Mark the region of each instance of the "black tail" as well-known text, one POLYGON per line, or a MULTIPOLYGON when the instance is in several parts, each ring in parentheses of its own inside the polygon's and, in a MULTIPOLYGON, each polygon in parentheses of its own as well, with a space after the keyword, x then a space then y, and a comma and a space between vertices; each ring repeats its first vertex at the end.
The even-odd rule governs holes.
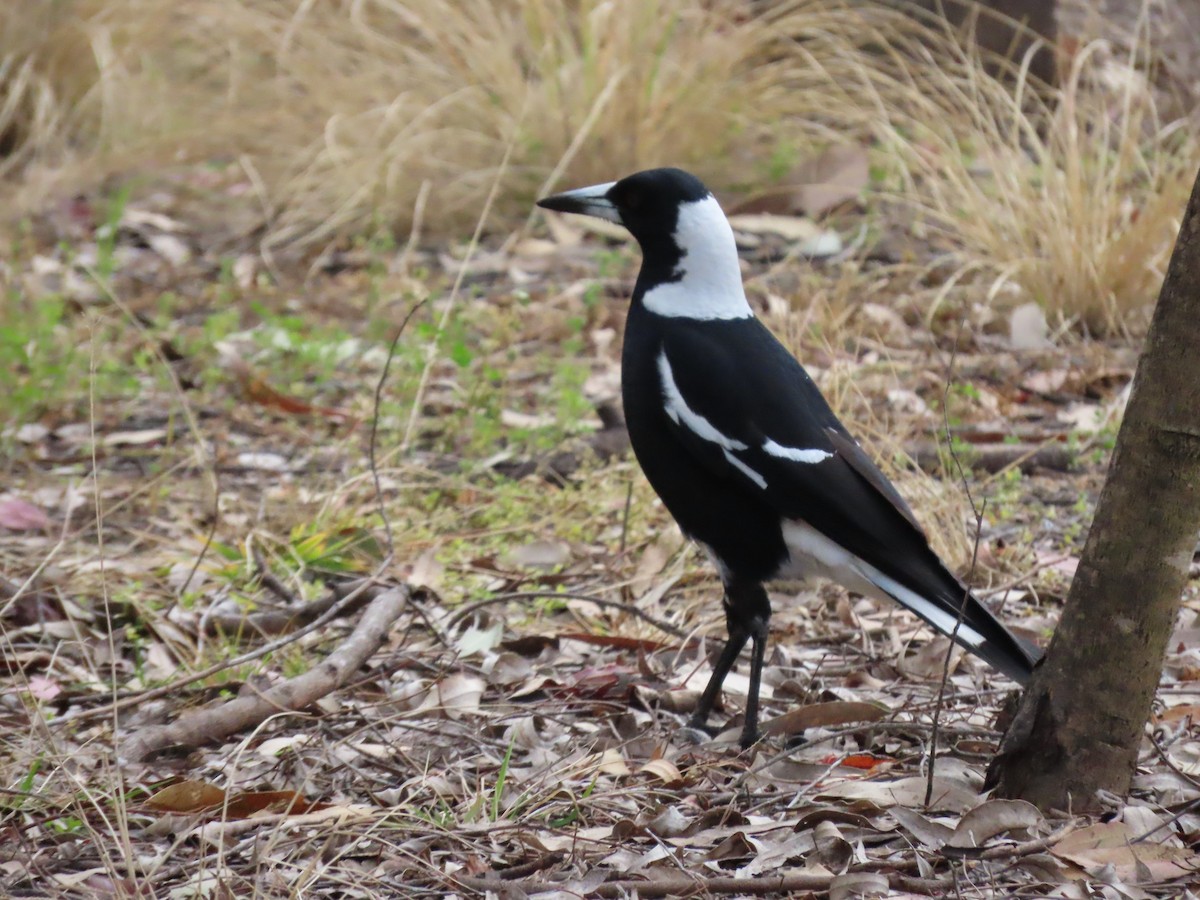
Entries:
MULTIPOLYGON (((942 634, 953 638, 961 646, 1023 686, 1028 683, 1041 652, 1030 643, 1014 635, 972 594, 947 570, 937 563, 937 588, 932 590, 916 590, 876 570, 870 579, 883 593, 917 615, 942 634)), ((936 579, 922 578, 927 583, 936 579)))

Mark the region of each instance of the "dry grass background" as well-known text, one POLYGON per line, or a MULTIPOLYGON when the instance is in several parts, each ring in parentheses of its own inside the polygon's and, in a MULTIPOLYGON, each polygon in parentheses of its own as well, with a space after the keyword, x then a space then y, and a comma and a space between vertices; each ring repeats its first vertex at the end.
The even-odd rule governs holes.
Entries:
POLYGON ((184 8, 169 0, 72 0, 54 4, 7 4, 0 14, 0 168, 18 212, 77 188, 129 181, 143 189, 181 167, 199 163, 243 169, 259 189, 253 210, 270 246, 322 243, 382 226, 406 234, 424 184, 429 192, 422 224, 436 234, 462 233, 473 223, 507 148, 511 150, 491 226, 500 230, 521 221, 551 172, 560 183, 589 183, 655 164, 682 164, 723 188, 761 187, 827 141, 874 140, 880 166, 895 176, 875 185, 912 207, 965 271, 1002 300, 1032 300, 1093 330, 1112 332, 1151 299, 1199 153, 1194 130, 1159 121, 1143 64, 1106 44, 1084 45, 1066 61, 1063 88, 1050 96, 992 78, 956 37, 890 9, 833 0, 793 0, 750 7, 739 0, 530 0, 452 0, 302 2, 195 0, 184 8))

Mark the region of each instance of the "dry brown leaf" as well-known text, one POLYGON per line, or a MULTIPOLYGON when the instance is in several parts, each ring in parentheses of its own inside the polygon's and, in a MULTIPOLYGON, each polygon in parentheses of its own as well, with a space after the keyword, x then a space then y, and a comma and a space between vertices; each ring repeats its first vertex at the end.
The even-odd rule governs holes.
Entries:
POLYGON ((1023 800, 994 799, 986 801, 965 814, 946 843, 947 847, 962 848, 979 848, 990 838, 1007 831, 1022 829, 1035 829, 1044 824, 1045 820, 1039 810, 1031 804, 1023 800))
POLYGON ((1124 822, 1111 822, 1092 825, 1072 832, 1050 848, 1051 853, 1088 869, 1094 869, 1112 866, 1118 879, 1125 882, 1140 883, 1171 880, 1195 874, 1200 868, 1200 857, 1188 849, 1167 844, 1147 842, 1133 843, 1137 836, 1124 822))
POLYGON ((639 774, 646 774, 661 781, 664 785, 673 786, 681 785, 683 781, 682 774, 676 765, 663 757, 649 761, 637 769, 639 774))
POLYGON ((427 699, 425 706, 432 701, 437 709, 441 710, 446 717, 452 719, 460 719, 467 715, 476 714, 480 711, 480 702, 486 686, 481 678, 460 673, 455 673, 437 683, 427 699))
POLYGON ((162 789, 146 800, 146 805, 153 809, 164 812, 189 813, 211 809, 219 806, 225 802, 226 793, 222 788, 205 782, 185 780, 162 789))
MULTIPOLYGON (((897 806, 915 808, 924 806, 927 780, 921 776, 912 776, 893 781, 846 781, 820 789, 816 795, 821 798, 832 798, 863 801, 880 810, 887 810, 897 806)), ((979 802, 979 792, 960 779, 940 776, 935 777, 930 809, 962 812, 979 802)))
POLYGON ((888 811, 890 815, 923 846, 933 850, 940 849, 954 834, 954 829, 945 824, 926 817, 912 809, 897 806, 888 811))
POLYGON ((817 855, 822 863, 834 871, 842 871, 849 865, 854 855, 854 848, 832 821, 827 820, 818 823, 813 832, 817 855))
POLYGON ((837 876, 830 882, 829 895, 830 900, 855 900, 855 898, 885 896, 889 893, 890 887, 887 876, 877 873, 867 873, 849 873, 837 876))
POLYGON ((9 497, 0 500, 0 529, 6 529, 10 531, 36 531, 43 530, 49 527, 50 522, 48 517, 42 509, 18 497, 9 497))

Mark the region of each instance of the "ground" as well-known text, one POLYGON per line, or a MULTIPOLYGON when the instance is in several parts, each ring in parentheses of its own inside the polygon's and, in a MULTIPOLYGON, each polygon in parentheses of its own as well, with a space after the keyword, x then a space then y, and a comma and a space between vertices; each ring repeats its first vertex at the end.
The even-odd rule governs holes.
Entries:
MULTIPOLYGON (((683 728, 723 634, 718 581, 703 555, 682 539, 629 455, 619 408, 619 350, 637 250, 603 223, 541 218, 482 229, 481 239, 386 226, 287 251, 191 211, 197 194, 244 207, 257 186, 247 166, 211 162, 172 171, 171 187, 131 193, 116 187, 59 196, 26 214, 7 234, 0 346, 0 656, 4 689, 0 704, 0 895, 16 897, 240 897, 830 895, 1181 897, 1197 882, 1200 638, 1198 581, 1190 581, 1131 797, 1090 818, 985 797, 981 777, 1002 733, 1014 686, 898 610, 826 585, 777 585, 764 698, 767 739, 744 753, 735 744, 746 687, 744 664, 729 677, 711 740, 683 728)), ((1172 224, 1157 157, 1065 175, 1062 195, 1048 174, 1071 144, 1047 143, 1019 160, 995 146, 950 156, 936 133, 893 144, 904 129, 892 127, 814 152, 798 164, 827 190, 762 196, 726 185, 751 300, 910 500, 937 550, 1018 633, 1045 646, 1070 582, 1117 430, 1172 224), (1095 203, 1069 186, 1103 182, 1121 226, 1083 240, 1095 203), (1019 214, 980 211, 1004 191, 1009 164, 1029 190, 1019 214), (1052 265, 976 262, 990 248, 1052 265), (962 165, 956 194, 937 175, 962 165)), ((1128 128, 1104 160, 1123 160, 1128 128)))

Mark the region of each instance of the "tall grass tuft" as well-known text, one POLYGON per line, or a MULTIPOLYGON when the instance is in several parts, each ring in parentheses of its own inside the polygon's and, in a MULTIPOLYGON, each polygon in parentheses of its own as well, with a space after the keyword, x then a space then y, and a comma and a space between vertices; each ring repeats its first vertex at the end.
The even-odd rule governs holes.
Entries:
POLYGON ((513 147, 492 221, 498 228, 518 223, 552 172, 564 183, 590 183, 660 163, 686 166, 719 188, 763 187, 825 142, 870 141, 888 175, 875 188, 905 205, 959 267, 959 280, 994 298, 1034 300, 1064 321, 1104 333, 1120 330, 1152 299, 1199 152, 1194 135, 1157 119, 1153 97, 1136 76, 1114 86, 1113 73, 1137 76, 1141 61, 1106 60, 1096 44, 1074 55, 1060 89, 1034 90, 1023 77, 1001 80, 951 31, 884 5, 844 0, 794 0, 749 4, 741 0, 538 0, 193 0, 185 9, 172 0, 59 0, 55 4, 7 3, 0 12, 0 170, 11 209, 36 209, 48 196, 113 179, 145 181, 203 162, 255 187, 256 198, 239 200, 272 245, 315 245, 381 226, 405 233, 424 190, 426 233, 461 234, 474 220, 506 147, 513 147))

